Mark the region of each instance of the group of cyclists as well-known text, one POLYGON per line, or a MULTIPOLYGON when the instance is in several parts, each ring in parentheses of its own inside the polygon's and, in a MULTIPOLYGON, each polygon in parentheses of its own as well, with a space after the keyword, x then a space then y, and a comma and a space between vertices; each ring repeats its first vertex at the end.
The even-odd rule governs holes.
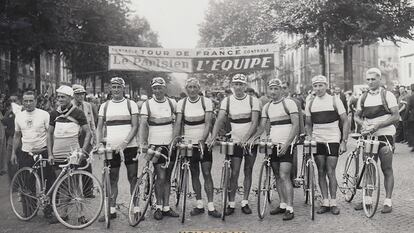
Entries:
MULTIPOLYGON (((193 216, 205 213, 200 177, 200 166, 204 181, 204 187, 207 198, 207 211, 209 216, 220 219, 221 213, 216 210, 214 202, 214 187, 211 172, 213 160, 216 156, 210 149, 215 143, 217 137, 228 122, 231 126, 230 136, 235 145, 231 161, 231 173, 227 206, 225 216, 234 214, 236 206, 235 200, 242 160, 244 159, 243 197, 241 203, 241 211, 245 214, 253 213, 248 203, 257 149, 253 149, 251 153, 243 148, 260 136, 268 138, 275 144, 281 144, 280 148, 271 153, 271 164, 275 178, 280 201, 279 206, 269 212, 273 215, 283 214, 283 220, 290 220, 294 218, 293 200, 294 196, 292 181, 290 176, 295 158, 294 146, 302 128, 304 127, 307 140, 317 141, 317 150, 315 156, 322 199, 322 203, 316 213, 321 214, 330 212, 336 216, 341 212, 337 204, 337 187, 336 168, 339 155, 347 151, 349 124, 345 108, 338 96, 327 94, 328 84, 326 77, 319 75, 312 78, 313 95, 307 96, 305 110, 293 99, 288 96, 282 81, 276 78, 270 80, 267 84, 270 101, 263 105, 259 99, 246 93, 248 85, 246 75, 236 73, 231 80, 232 94, 222 99, 217 117, 213 112, 213 103, 210 99, 199 94, 201 90, 200 82, 192 77, 187 79, 185 85, 187 96, 177 102, 167 96, 167 83, 162 77, 156 77, 151 80, 152 97, 139 106, 133 101, 124 97, 125 81, 118 76, 110 80, 111 99, 100 105, 95 136, 90 129, 95 127, 91 108, 86 104, 77 104, 87 91, 81 86, 62 86, 57 89, 58 108, 50 113, 36 108, 36 97, 34 92, 28 91, 23 94, 24 111, 16 115, 12 160, 20 166, 32 166, 34 162, 31 153, 40 154, 52 162, 45 169, 47 184, 52 184, 55 178, 54 169, 64 161, 66 155, 75 148, 80 148, 87 154, 92 150, 93 140, 98 145, 103 142, 114 148, 113 158, 110 162, 110 184, 111 188, 110 219, 117 218, 115 206, 118 194, 119 170, 123 159, 126 169, 131 193, 136 183, 138 162, 134 159, 139 151, 151 145, 162 148, 161 154, 168 154, 168 147, 175 137, 181 136, 184 141, 203 146, 203 157, 199 148, 194 147, 190 163, 192 185, 196 198, 195 206, 190 213, 193 216), (23 152, 22 156, 16 156, 16 150, 20 145, 23 152)), ((362 128, 362 133, 378 136, 378 140, 393 144, 394 124, 398 119, 398 107, 396 99, 392 93, 381 88, 381 71, 375 67, 366 72, 365 79, 370 90, 358 100, 355 120, 362 128)), ((153 214, 154 219, 160 220, 166 217, 180 217, 170 206, 171 177, 177 154, 172 152, 168 168, 164 166, 166 158, 162 157, 154 164, 156 208, 153 214)), ((394 181, 392 166, 393 152, 389 147, 381 146, 379 156, 385 180, 384 184, 386 192, 382 213, 390 213, 392 209, 391 199, 394 181)), ((45 216, 56 222, 50 209, 45 209, 45 216)), ((354 209, 361 210, 363 204, 358 204, 354 209)))

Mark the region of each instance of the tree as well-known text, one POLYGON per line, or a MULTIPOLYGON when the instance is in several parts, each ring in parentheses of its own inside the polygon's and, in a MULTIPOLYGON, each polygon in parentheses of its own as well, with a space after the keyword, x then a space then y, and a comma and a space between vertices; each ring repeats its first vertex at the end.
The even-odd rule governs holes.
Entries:
POLYGON ((343 51, 344 59, 344 66, 345 88, 350 90, 353 86, 352 81, 352 45, 368 45, 381 40, 389 40, 395 43, 402 38, 412 39, 411 29, 414 24, 414 9, 408 0, 273 0, 269 8, 268 21, 276 31, 281 31, 303 35, 303 39, 298 42, 299 46, 305 44, 312 46, 318 45, 321 59, 322 73, 325 73, 325 68, 324 49, 327 45, 335 51, 343 51))

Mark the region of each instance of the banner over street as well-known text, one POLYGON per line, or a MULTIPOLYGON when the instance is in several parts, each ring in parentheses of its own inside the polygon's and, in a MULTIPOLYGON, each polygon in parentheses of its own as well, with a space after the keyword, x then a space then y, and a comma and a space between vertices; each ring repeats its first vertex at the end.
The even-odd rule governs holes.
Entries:
POLYGON ((166 72, 189 73, 203 73, 226 72, 242 72, 258 70, 274 69, 276 63, 275 58, 278 52, 276 44, 267 44, 265 45, 244 46, 230 47, 209 48, 179 49, 150 48, 140 47, 109 46, 109 70, 145 71, 166 72))

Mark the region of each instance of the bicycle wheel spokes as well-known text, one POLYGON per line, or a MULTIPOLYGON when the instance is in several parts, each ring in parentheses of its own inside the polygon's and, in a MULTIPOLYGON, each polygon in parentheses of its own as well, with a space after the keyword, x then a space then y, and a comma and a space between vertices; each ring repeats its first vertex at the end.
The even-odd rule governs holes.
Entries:
POLYGON ((103 192, 100 184, 96 177, 85 171, 73 171, 62 178, 58 182, 52 196, 52 206, 57 219, 64 225, 69 228, 76 229, 81 229, 90 225, 98 218, 103 205, 103 192))
POLYGON ((343 174, 342 179, 342 183, 339 188, 347 202, 351 202, 356 193, 356 189, 357 175, 358 177, 357 170, 357 164, 355 156, 353 154, 349 154, 347 158, 345 165, 343 174))
POLYGON ((148 171, 144 173, 138 179, 136 185, 133 191, 129 205, 129 223, 131 226, 135 226, 139 224, 143 220, 151 200, 153 192, 153 177, 152 172, 148 171))
POLYGON ((182 210, 181 217, 181 223, 184 223, 185 219, 186 207, 187 196, 188 188, 189 183, 188 185, 189 179, 188 181, 189 172, 189 168, 187 167, 181 172, 183 172, 182 187, 182 196, 183 198, 181 212, 182 210))
POLYGON ((380 177, 379 172, 376 161, 371 160, 371 161, 366 164, 366 165, 362 187, 363 202, 363 206, 365 214, 368 218, 370 218, 374 216, 378 206, 379 197, 380 193, 380 177))
POLYGON ((110 183, 109 170, 105 170, 102 181, 103 183, 103 188, 104 204, 104 208, 105 224, 106 228, 109 228, 110 226, 110 213, 111 195, 111 188, 110 183))
POLYGON ((33 169, 29 168, 23 168, 16 173, 11 182, 10 191, 10 200, 13 211, 18 218, 22 220, 29 220, 35 216, 38 210, 40 205, 40 200, 37 198, 40 194, 40 179, 33 169))
POLYGON ((267 165, 267 161, 264 161, 262 164, 259 175, 258 190, 257 195, 257 205, 258 215, 260 219, 264 219, 267 203, 269 202, 271 189, 270 191, 270 182, 271 178, 270 173, 270 169, 267 165))
POLYGON ((230 168, 228 165, 224 165, 222 173, 223 178, 222 181, 222 218, 223 222, 225 220, 225 216, 227 205, 228 192, 228 188, 230 176, 230 168))
POLYGON ((310 215, 312 220, 314 220, 315 212, 315 194, 316 190, 315 177, 315 169, 313 163, 309 163, 308 172, 308 181, 309 181, 308 185, 309 189, 308 194, 308 198, 310 206, 310 215))

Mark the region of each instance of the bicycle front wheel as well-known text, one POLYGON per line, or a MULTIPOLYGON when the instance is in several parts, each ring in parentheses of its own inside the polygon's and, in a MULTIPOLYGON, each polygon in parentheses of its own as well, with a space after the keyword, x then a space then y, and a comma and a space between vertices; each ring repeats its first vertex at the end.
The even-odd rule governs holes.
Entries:
POLYGON ((270 185, 271 179, 271 170, 269 166, 267 166, 267 161, 264 161, 262 164, 259 175, 258 189, 257 198, 257 204, 258 218, 263 219, 265 215, 267 204, 269 201, 270 203, 271 189, 270 185))
POLYGON ((173 172, 172 184, 171 186, 175 193, 175 198, 176 198, 175 202, 175 206, 178 207, 180 199, 181 188, 182 184, 181 158, 177 158, 174 168, 173 172))
POLYGON ((185 219, 186 205, 187 198, 188 186, 189 179, 188 181, 189 172, 189 168, 185 168, 183 171, 182 182, 182 193, 183 199, 182 206, 181 223, 184 223, 185 219))
POLYGON ((86 227, 93 223, 98 218, 103 206, 103 192, 101 184, 95 176, 88 172, 80 170, 76 170, 74 171, 70 171, 60 179, 58 180, 52 196, 52 205, 56 218, 65 226, 72 229, 81 229, 86 227))
POLYGON ((228 192, 228 188, 230 176, 230 167, 226 165, 224 165, 222 173, 222 218, 223 222, 225 219, 225 215, 227 206, 228 192))
POLYGON ((379 170, 377 164, 374 160, 370 160, 365 166, 365 171, 363 175, 364 177, 362 182, 363 208, 366 216, 369 218, 373 217, 375 215, 378 205, 379 198, 380 194, 380 177, 379 170))
POLYGON ((153 175, 151 171, 148 170, 140 176, 137 180, 137 182, 133 191, 129 205, 129 209, 128 213, 129 217, 129 223, 131 226, 135 226, 139 224, 143 220, 147 210, 149 206, 153 191, 153 175))
POLYGON ((105 224, 106 228, 109 228, 110 226, 110 212, 111 194, 111 190, 109 172, 110 172, 109 169, 107 170, 105 170, 103 174, 103 180, 102 178, 104 197, 104 208, 105 224))
POLYGON ((22 168, 15 174, 11 182, 10 189, 10 201, 12 209, 15 215, 21 220, 26 221, 32 219, 36 215, 38 210, 40 206, 40 201, 38 197, 41 191, 40 179, 35 170, 31 168, 22 168))
POLYGON ((352 153, 348 155, 348 156, 345 163, 344 170, 342 178, 342 183, 340 187, 339 188, 347 202, 351 202, 353 199, 356 193, 356 186, 358 173, 357 166, 358 166, 357 161, 355 155, 352 153))
POLYGON ((315 212, 315 193, 316 189, 315 178, 315 171, 313 163, 309 163, 308 172, 308 182, 309 180, 308 187, 309 188, 308 195, 308 199, 310 206, 310 210, 311 220, 314 220, 315 212))

